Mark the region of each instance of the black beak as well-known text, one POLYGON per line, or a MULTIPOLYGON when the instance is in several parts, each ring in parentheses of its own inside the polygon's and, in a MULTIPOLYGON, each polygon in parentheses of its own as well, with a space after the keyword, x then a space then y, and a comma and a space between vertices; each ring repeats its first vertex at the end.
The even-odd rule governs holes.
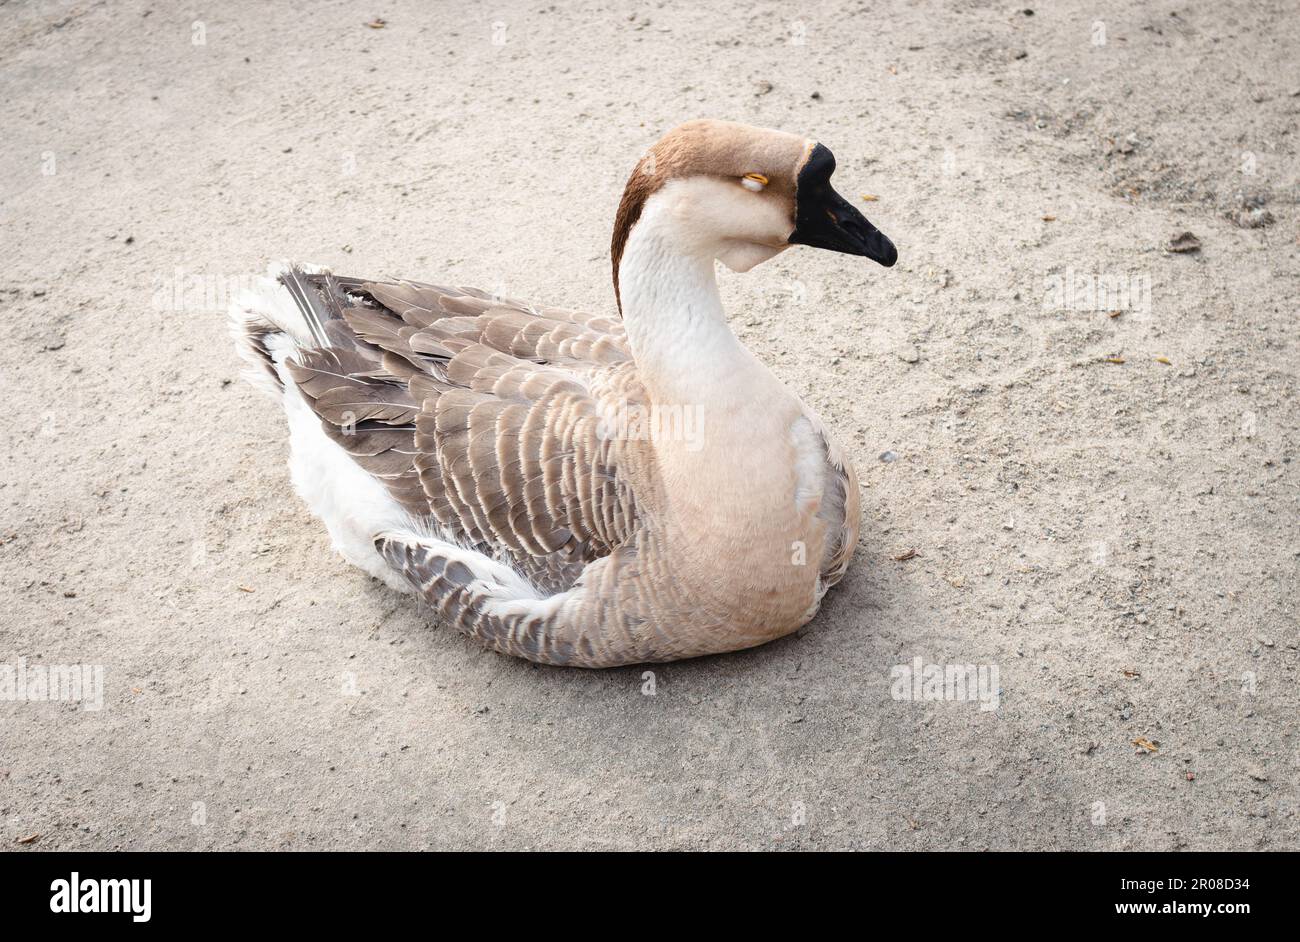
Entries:
POLYGON ((796 198, 796 228, 787 240, 793 244, 802 244, 848 254, 868 257, 886 267, 892 267, 897 260, 897 251, 894 245, 853 206, 830 186, 830 177, 835 168, 835 160, 830 150, 820 143, 815 146, 797 179, 796 198))

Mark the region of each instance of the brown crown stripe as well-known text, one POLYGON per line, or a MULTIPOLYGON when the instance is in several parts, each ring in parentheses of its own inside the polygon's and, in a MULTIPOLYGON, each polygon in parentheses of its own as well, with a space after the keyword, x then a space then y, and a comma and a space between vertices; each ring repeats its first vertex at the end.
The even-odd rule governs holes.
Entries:
POLYGON ((770 178, 768 193, 784 192, 793 198, 798 171, 811 153, 813 143, 797 135, 724 121, 698 119, 684 123, 665 134, 637 164, 627 182, 616 215, 611 241, 612 274, 618 309, 622 313, 619 285, 619 268, 630 232, 639 219, 648 198, 673 179, 694 175, 732 176, 739 178, 748 173, 761 173, 770 178))
POLYGON ((611 253, 613 284, 619 312, 622 315, 621 296, 619 286, 619 269, 626 243, 632 228, 639 219, 646 201, 653 192, 663 185, 663 181, 648 171, 658 161, 653 150, 638 162, 626 185, 616 214, 611 244, 611 253))

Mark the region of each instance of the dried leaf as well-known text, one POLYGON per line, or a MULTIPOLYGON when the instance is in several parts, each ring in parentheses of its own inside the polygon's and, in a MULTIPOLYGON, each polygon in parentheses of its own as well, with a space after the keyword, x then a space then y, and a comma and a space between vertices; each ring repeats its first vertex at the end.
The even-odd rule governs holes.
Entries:
POLYGON ((41 833, 35 833, 25 837, 20 837, 16 839, 17 844, 28 845, 34 843, 41 837, 41 833))
POLYGON ((874 202, 879 200, 879 196, 872 194, 861 194, 861 199, 868 202, 874 202))
POLYGON ((1159 746, 1159 742, 1150 740, 1144 737, 1138 737, 1132 741, 1132 744, 1149 753, 1154 753, 1158 752, 1159 746))
POLYGON ((1172 238, 1166 248, 1167 252, 1187 254, 1200 251, 1201 245, 1199 238, 1189 231, 1185 231, 1172 238))
POLYGON ((247 593, 252 593, 255 591, 253 588, 242 585, 237 585, 238 590, 247 593))
POLYGON ((1123 364, 1126 362, 1124 358, 1117 356, 1109 357, 1104 359, 1104 362, 1115 364, 1123 364))

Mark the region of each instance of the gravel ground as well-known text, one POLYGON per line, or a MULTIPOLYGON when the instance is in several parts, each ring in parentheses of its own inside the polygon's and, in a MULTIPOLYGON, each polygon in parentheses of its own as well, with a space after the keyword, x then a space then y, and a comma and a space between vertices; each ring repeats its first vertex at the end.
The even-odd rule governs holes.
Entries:
POLYGON ((719 3, 609 4, 221 3, 0 2, 0 198, 2 395, 9 411, 0 494, 0 665, 83 665, 102 668, 102 704, 0 699, 0 846, 6 849, 521 848, 1253 849, 1299 847, 1297 359, 1300 23, 1295 2, 1011 3, 719 3), (343 273, 456 282, 588 309, 611 310, 607 239, 621 187, 638 154, 667 128, 696 115, 734 119, 817 136, 840 158, 836 182, 900 248, 894 270, 803 249, 721 284, 737 333, 818 411, 848 448, 861 476, 864 524, 854 568, 810 626, 760 650, 652 668, 589 672, 539 667, 485 652, 341 561, 288 486, 284 417, 239 378, 223 318, 228 292, 277 257, 324 263, 343 273), (901 698, 892 670, 915 662, 996 667, 996 700, 901 698))

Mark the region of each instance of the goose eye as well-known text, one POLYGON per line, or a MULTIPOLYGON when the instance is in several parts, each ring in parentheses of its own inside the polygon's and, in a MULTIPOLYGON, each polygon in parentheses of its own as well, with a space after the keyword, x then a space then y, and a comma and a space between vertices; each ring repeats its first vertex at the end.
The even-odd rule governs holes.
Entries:
POLYGON ((747 189, 754 192, 761 192, 770 180, 764 175, 759 173, 747 173, 740 181, 743 186, 747 189))

